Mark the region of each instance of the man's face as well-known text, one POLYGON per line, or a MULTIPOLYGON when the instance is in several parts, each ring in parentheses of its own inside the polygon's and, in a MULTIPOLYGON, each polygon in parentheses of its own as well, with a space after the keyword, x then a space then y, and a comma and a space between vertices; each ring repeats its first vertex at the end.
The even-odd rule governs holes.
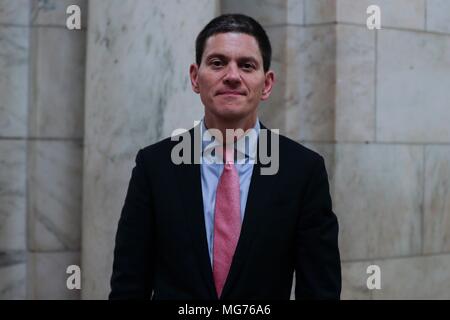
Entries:
POLYGON ((239 33, 221 33, 212 36, 207 39, 200 66, 193 64, 190 69, 191 82, 194 91, 199 94, 204 105, 206 118, 214 117, 215 120, 226 122, 240 120, 255 121, 257 113, 257 108, 260 101, 268 99, 274 80, 274 75, 272 71, 264 72, 262 56, 256 39, 250 35, 239 33))

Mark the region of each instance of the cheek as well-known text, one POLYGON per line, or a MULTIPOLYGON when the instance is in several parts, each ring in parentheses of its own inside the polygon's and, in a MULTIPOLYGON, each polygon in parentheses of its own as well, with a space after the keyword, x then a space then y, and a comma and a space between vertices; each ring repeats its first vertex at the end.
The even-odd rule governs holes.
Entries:
POLYGON ((199 86, 200 90, 200 93, 203 95, 208 94, 211 90, 211 82, 207 80, 209 79, 204 78, 200 78, 198 81, 199 86))
POLYGON ((258 84, 259 85, 255 85, 252 90, 252 94, 251 94, 253 98, 257 99, 261 97, 262 95, 262 94, 264 87, 258 84))
POLYGON ((218 81, 219 75, 219 74, 213 72, 207 71, 203 71, 199 76, 198 80, 200 81, 198 82, 207 87, 208 87, 212 86, 214 83, 218 81))
POLYGON ((203 95, 208 96, 212 96, 214 92, 214 85, 212 81, 202 81, 204 82, 199 82, 200 90, 203 95))
POLYGON ((264 79, 253 79, 253 81, 248 82, 248 85, 252 92, 252 95, 256 95, 258 96, 262 95, 262 93, 264 89, 264 79))

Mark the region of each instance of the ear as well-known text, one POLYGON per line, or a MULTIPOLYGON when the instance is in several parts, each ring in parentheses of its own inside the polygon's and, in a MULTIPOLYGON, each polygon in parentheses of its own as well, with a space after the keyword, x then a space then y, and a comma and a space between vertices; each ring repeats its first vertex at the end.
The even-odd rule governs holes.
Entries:
POLYGON ((269 97, 271 93, 273 86, 275 82, 275 75, 273 71, 269 70, 265 75, 265 79, 264 86, 261 98, 261 100, 267 100, 269 97))
POLYGON ((201 92, 200 91, 198 81, 198 68, 197 64, 191 64, 189 72, 190 74, 190 78, 193 91, 197 93, 197 94, 201 92))

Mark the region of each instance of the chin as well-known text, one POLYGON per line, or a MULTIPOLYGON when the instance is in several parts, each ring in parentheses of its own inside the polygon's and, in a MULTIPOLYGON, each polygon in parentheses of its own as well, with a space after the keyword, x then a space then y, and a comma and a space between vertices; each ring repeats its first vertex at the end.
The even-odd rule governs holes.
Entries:
POLYGON ((241 106, 237 105, 225 105, 227 106, 222 106, 218 108, 217 113, 217 115, 227 118, 242 118, 248 115, 249 112, 243 109, 241 106))
POLYGON ((239 103, 235 104, 231 103, 222 104, 216 104, 212 105, 208 108, 210 113, 214 115, 217 119, 221 119, 226 122, 235 121, 241 120, 247 118, 253 112, 249 106, 244 106, 239 103))

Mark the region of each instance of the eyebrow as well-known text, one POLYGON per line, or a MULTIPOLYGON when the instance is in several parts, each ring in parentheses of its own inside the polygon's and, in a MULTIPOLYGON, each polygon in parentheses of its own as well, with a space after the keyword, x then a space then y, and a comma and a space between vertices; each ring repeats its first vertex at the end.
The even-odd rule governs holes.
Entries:
MULTIPOLYGON (((213 58, 217 58, 228 61, 229 60, 231 60, 228 57, 222 54, 218 53, 212 53, 206 57, 205 61, 207 61, 213 58)), ((253 62, 254 63, 258 66, 259 66, 259 62, 252 56, 245 56, 238 58, 238 62, 249 61, 253 62)))

